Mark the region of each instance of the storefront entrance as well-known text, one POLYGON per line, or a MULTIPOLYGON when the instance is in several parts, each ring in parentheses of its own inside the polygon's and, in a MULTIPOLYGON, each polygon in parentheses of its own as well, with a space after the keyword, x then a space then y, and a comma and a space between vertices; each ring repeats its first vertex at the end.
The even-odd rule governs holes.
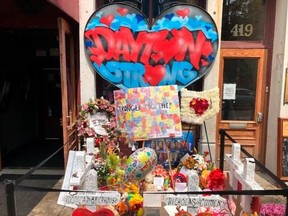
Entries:
POLYGON ((267 52, 265 49, 222 49, 220 56, 220 93, 221 91, 220 98, 222 99, 221 108, 218 117, 218 128, 223 129, 238 142, 249 152, 255 157, 259 159, 260 158, 263 128, 264 115, 265 111, 264 107, 266 95, 265 81, 266 75, 266 66, 265 68, 267 52))
MULTIPOLYGON (((217 129, 223 129, 257 159, 264 163, 265 161, 267 122, 270 80, 272 70, 271 68, 274 32, 275 1, 263 1, 253 0, 249 1, 241 0, 233 1, 227 0, 223 0, 222 28, 221 37, 220 63, 219 72, 219 83, 221 104, 217 120, 217 129)), ((218 155, 219 157, 219 145, 216 146, 218 155)), ((217 134, 216 139, 219 144, 219 135, 217 134)), ((231 144, 227 144, 226 150, 230 148, 231 144)))
MULTIPOLYGON (((15 167, 30 167, 36 165, 55 151, 62 146, 62 128, 60 124, 60 120, 62 116, 60 72, 59 63, 59 53, 58 30, 28 30, 12 29, 10 30, 1 30, 0 39, 1 46, 0 57, 1 83, 0 81, 1 95, 0 104, 1 146, 2 168, 15 167)), ((63 167, 63 152, 61 152, 54 158, 44 166, 52 167, 63 167)))

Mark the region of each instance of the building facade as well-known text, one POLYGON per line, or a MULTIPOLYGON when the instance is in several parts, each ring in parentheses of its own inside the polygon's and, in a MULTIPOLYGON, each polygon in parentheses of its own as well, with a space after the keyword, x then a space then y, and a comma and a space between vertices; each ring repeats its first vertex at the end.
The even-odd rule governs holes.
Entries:
MULTIPOLYGON (((1 158, 0 169, 7 166, 7 161, 12 151, 24 143, 29 143, 35 139, 48 140, 59 140, 66 145, 68 141, 71 127, 76 119, 77 107, 91 98, 106 96, 114 89, 109 86, 108 91, 102 78, 97 75, 88 61, 85 51, 83 36, 86 24, 90 17, 97 9, 110 2, 102 0, 73 0, 68 4, 64 1, 48 0, 38 4, 33 4, 29 1, 6 0, 1 9, 1 55, 0 68, 1 72, 0 87, 0 124, 1 158), (71 56, 65 54, 68 49, 64 44, 74 45, 76 52, 73 52, 76 62, 67 62, 71 56), (73 82, 73 89, 63 75, 64 70, 73 82), (15 53, 21 54, 21 58, 15 61, 15 53), (74 39, 66 43, 67 35, 74 39), (70 68, 74 69, 75 75, 71 75, 70 68), (17 108, 20 100, 22 109, 17 108), (57 18, 62 16, 62 22, 57 18), (66 98, 73 98, 72 102, 66 98), (64 36, 60 37, 62 31, 64 36)), ((278 162, 283 160, 279 155, 278 138, 281 130, 277 128, 279 118, 283 119, 288 118, 287 91, 285 84, 287 78, 288 52, 287 37, 288 19, 287 15, 288 3, 284 0, 183 0, 184 3, 192 3, 206 10, 213 19, 218 29, 219 37, 219 49, 211 70, 191 88, 200 91, 220 87, 220 110, 217 116, 206 121, 206 127, 200 126, 198 132, 200 150, 207 149, 209 143, 215 162, 219 157, 219 129, 225 129, 232 137, 276 174, 278 162)), ((151 22, 167 7, 181 1, 155 1, 151 0, 119 1, 114 2, 125 2, 132 3, 141 10, 151 22)))

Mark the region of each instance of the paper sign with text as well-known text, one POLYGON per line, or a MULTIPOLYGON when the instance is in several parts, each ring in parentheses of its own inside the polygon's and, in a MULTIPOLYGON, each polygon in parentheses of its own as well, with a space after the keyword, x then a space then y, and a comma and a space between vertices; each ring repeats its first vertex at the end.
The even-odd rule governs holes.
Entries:
POLYGON ((116 118, 118 127, 124 130, 131 139, 136 140, 145 140, 158 138, 175 137, 182 137, 182 132, 179 102, 178 91, 176 85, 171 85, 169 86, 160 86, 136 88, 129 89, 125 91, 123 90, 118 90, 114 91, 114 98, 116 109, 116 118))

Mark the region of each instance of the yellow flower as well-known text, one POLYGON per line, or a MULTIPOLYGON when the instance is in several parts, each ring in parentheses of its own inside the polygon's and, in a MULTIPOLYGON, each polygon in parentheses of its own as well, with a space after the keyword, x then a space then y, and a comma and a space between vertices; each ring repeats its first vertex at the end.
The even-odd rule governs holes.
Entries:
POLYGON ((202 188, 206 188, 207 186, 207 178, 211 171, 209 170, 203 170, 201 173, 199 180, 200 182, 200 187, 202 188))
POLYGON ((142 216, 143 214, 143 208, 140 208, 137 212, 137 216, 142 216))
POLYGON ((139 193, 139 189, 138 186, 133 183, 128 183, 127 185, 126 183, 126 188, 124 190, 125 192, 138 193, 139 193))

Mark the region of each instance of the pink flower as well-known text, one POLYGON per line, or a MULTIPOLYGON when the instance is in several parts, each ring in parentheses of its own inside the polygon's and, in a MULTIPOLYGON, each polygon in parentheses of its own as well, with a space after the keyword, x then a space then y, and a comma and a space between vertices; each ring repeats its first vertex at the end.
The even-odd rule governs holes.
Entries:
POLYGON ((88 106, 87 104, 83 104, 82 106, 82 110, 85 111, 87 111, 89 107, 88 106))
POLYGON ((280 204, 268 203, 264 203, 266 204, 261 204, 260 211, 260 215, 264 215, 271 216, 269 215, 278 216, 284 216, 285 214, 285 206, 286 208, 285 204, 280 204))

